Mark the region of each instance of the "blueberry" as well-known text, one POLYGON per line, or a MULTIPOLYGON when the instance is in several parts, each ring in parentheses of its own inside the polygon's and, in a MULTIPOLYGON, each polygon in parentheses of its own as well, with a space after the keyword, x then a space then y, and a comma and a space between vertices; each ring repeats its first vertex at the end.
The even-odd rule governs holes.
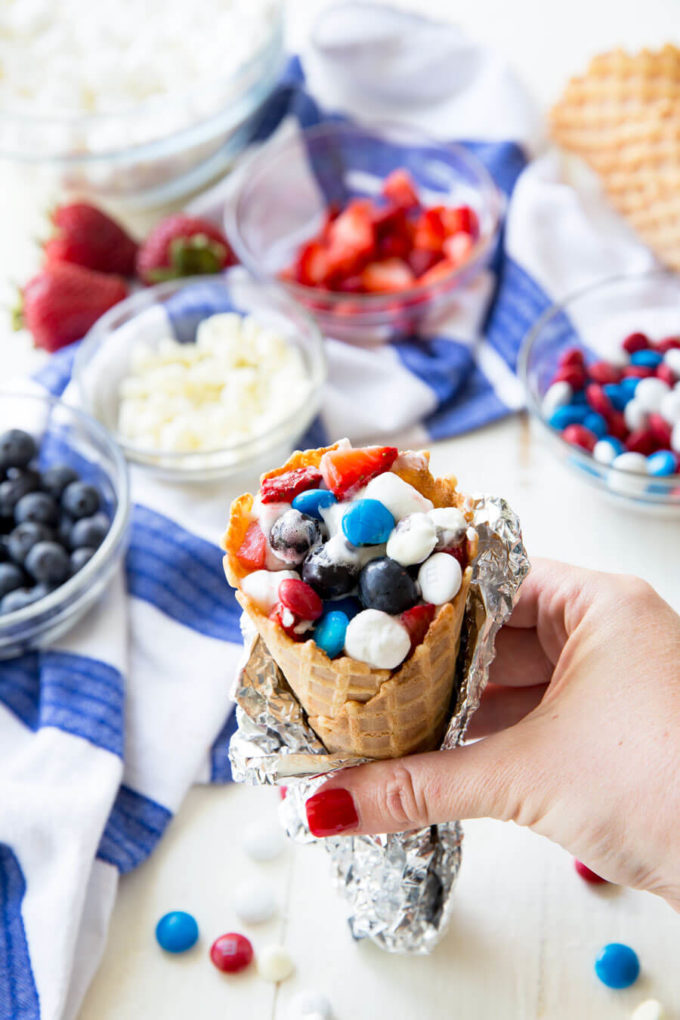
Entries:
POLYGON ((58 540, 64 547, 68 548, 70 543, 70 535, 75 522, 73 518, 67 514, 62 514, 60 518, 58 526, 56 530, 58 540))
POLYGON ((109 530, 109 521, 105 514, 97 513, 90 517, 82 518, 76 521, 71 530, 68 544, 71 549, 76 549, 84 546, 96 549, 101 544, 109 530))
POLYGON ((19 588, 12 591, 5 595, 0 602, 0 615, 2 615, 20 610, 36 602, 41 598, 48 594, 49 590, 45 585, 37 585, 31 588, 19 588))
POLYGON ((65 488, 71 483, 77 481, 79 476, 75 470, 68 465, 60 464, 46 469, 42 474, 42 488, 52 496, 55 500, 60 500, 65 488))
POLYGON ((269 540, 271 547, 279 558, 290 564, 299 564, 307 555, 312 547, 319 542, 321 536, 319 524, 315 519, 294 509, 290 509, 284 512, 275 522, 271 529, 269 540))
POLYGON ((330 602, 324 609, 330 611, 341 611, 351 620, 355 616, 362 611, 362 606, 358 599, 352 596, 341 598, 330 602))
POLYGON ((82 546, 71 552, 70 561, 71 573, 74 574, 81 570, 94 554, 96 550, 92 547, 82 546))
POLYGON ((13 469, 11 473, 6 480, 0 483, 0 517, 8 518, 13 516, 16 505, 22 497, 38 489, 39 483, 39 477, 37 473, 29 469, 25 470, 13 469))
POLYGON ((94 486, 79 481, 75 481, 68 484, 62 493, 61 504, 63 509, 73 517, 77 519, 91 516, 96 513, 100 505, 100 499, 98 491, 94 486))
POLYGON ((339 561, 331 558, 325 545, 320 545, 312 550, 305 560, 302 567, 302 577, 319 595, 324 600, 336 598, 347 594, 355 587, 359 573, 359 564, 339 561))
POLYGON ((12 467, 25 468, 36 455, 36 445, 31 435, 20 429, 11 429, 0 435, 0 468, 5 469, 12 467))
POLYGON ((404 612, 418 601, 418 590, 415 582, 405 568, 388 557, 382 557, 371 561, 364 566, 359 577, 359 597, 364 608, 372 608, 394 615, 404 612))
POLYGON ((3 563, 9 560, 10 557, 8 545, 8 540, 6 535, 0 535, 0 563, 3 563))
POLYGON ((20 524, 29 521, 46 525, 51 527, 57 524, 59 516, 58 506, 52 496, 43 492, 30 492, 21 498, 16 504, 14 514, 16 523, 20 524))
POLYGON ((26 557, 25 567, 29 574, 38 582, 42 582, 51 585, 59 585, 70 575, 70 562, 68 554, 62 546, 52 541, 41 541, 32 546, 26 557))
POLYGON ((35 522, 26 522, 17 526, 10 534, 8 538, 8 548, 12 561, 23 567, 27 554, 36 543, 53 540, 53 534, 46 526, 35 522))
POLYGON ((22 586, 25 580, 23 572, 17 565, 10 563, 0 563, 0 598, 2 598, 8 593, 22 586))

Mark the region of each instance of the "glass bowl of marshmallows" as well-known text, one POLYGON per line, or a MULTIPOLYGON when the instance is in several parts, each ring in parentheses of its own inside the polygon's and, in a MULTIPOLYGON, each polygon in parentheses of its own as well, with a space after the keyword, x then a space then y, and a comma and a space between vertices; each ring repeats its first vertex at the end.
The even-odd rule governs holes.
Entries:
POLYGON ((77 352, 74 374, 83 407, 113 434, 129 461, 172 481, 210 481, 266 469, 269 462, 288 455, 316 417, 326 373, 323 339, 310 316, 283 293, 253 280, 242 267, 234 267, 222 275, 170 281, 137 293, 108 311, 88 333, 77 352))
POLYGON ((194 6, 175 0, 148 0, 142 14, 136 0, 121 0, 109 9, 81 0, 7 0, 0 16, 0 155, 20 169, 21 177, 105 200, 140 207, 166 203, 197 189, 223 172, 251 138, 259 110, 274 88, 284 64, 282 0, 205 0, 194 6))

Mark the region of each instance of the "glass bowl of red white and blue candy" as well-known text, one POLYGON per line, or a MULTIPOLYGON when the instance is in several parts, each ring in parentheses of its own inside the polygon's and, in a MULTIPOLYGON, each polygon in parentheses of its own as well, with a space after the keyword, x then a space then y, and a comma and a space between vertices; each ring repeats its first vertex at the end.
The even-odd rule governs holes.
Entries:
POLYGON ((585 478, 619 500, 646 509, 680 511, 680 279, 672 274, 662 272, 618 277, 590 287, 547 309, 525 339, 518 366, 526 388, 529 408, 545 427, 561 456, 585 478))
POLYGON ((456 659, 478 537, 455 479, 432 477, 427 452, 400 452, 394 447, 354 448, 345 440, 326 448, 297 452, 280 468, 263 475, 257 496, 246 493, 233 502, 224 541, 226 574, 243 609, 306 712, 310 723, 328 750, 378 758, 394 757, 437 747, 443 735, 454 690, 456 659))

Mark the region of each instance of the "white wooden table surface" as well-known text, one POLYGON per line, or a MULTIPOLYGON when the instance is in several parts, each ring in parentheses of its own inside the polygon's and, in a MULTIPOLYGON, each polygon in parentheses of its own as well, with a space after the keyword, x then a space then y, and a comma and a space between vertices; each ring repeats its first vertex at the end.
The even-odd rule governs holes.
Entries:
MULTIPOLYGON (((680 919, 657 898, 620 889, 591 889, 574 876, 570 856, 545 840, 517 827, 485 820, 467 823, 463 865, 456 889, 456 908, 450 931, 430 958, 391 957, 368 944, 353 944, 344 922, 344 906, 331 887, 326 856, 321 847, 289 847, 282 859, 264 866, 251 863, 240 848, 240 834, 246 821, 276 812, 275 791, 229 787, 193 789, 153 857, 121 882, 105 957, 83 1006, 79 1020, 148 1020, 154 1018, 285 1020, 287 1004, 296 990, 311 986, 324 990, 333 1002, 336 1020, 450 1020, 457 1017, 479 1020, 614 1020, 628 1016, 638 1002, 652 995, 664 1002, 669 1016, 680 1020, 680 919), (251 973, 232 979, 217 973, 206 956, 212 939, 228 930, 246 930, 257 948, 272 942, 284 942, 296 961, 296 975, 276 988, 251 973), (591 968, 598 949, 608 941, 629 942, 640 954, 644 975, 632 990, 611 993, 598 983, 591 968), (281 910, 276 920, 250 930, 238 922, 230 901, 237 881, 265 874, 277 887, 281 910), (187 909, 197 916, 203 935, 198 947, 184 957, 169 960, 156 947, 153 932, 157 919, 169 909, 187 909)), ((558 465, 521 416, 461 438, 433 446, 433 468, 458 474, 463 489, 502 492, 521 515, 528 551, 596 568, 640 573, 680 611, 680 524, 628 513, 612 506, 558 465)), ((455 20, 506 55, 544 107, 549 103, 568 74, 582 67, 589 54, 614 45, 656 45, 680 33, 679 0, 574 0, 560 5, 539 0, 475 0, 474 5, 455 0, 412 0, 405 5, 455 20)), ((36 196, 0 186, 0 219, 4 239, 0 256, 0 303, 10 296, 10 281, 22 280, 36 259, 29 239, 41 231, 36 196)), ((23 337, 9 334, 3 319, 0 329, 0 380, 25 372, 37 361, 23 337)), ((298 47, 323 0, 291 0, 292 44, 298 47)))

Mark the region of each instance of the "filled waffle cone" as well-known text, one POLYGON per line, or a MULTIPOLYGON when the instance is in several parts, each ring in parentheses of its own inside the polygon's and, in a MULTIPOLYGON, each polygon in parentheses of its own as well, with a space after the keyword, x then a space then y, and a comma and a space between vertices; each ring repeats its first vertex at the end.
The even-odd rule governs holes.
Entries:
POLYGON ((616 51, 594 57, 585 75, 572 78, 551 114, 552 137, 564 148, 581 156, 599 176, 609 200, 661 260, 673 269, 680 270, 680 50, 670 44, 657 52, 643 51, 635 56, 616 51))
MULTIPOLYGON (((230 520, 224 539, 226 573, 239 601, 307 714, 308 720, 328 751, 373 758, 392 758, 438 747, 446 727, 455 681, 455 667, 458 654, 466 600, 472 574, 470 565, 465 569, 460 590, 453 601, 440 606, 422 642, 397 670, 377 669, 344 655, 331 661, 312 639, 297 643, 255 605, 238 586, 245 572, 235 555, 250 522, 253 497, 246 493, 232 504, 230 520)), ((396 462, 393 470, 438 506, 461 506, 462 500, 453 478, 436 479, 429 473, 426 454, 422 466, 396 462)), ((326 449, 294 453, 286 464, 269 475, 308 465, 318 466, 326 449)), ((476 539, 467 540, 469 562, 476 553, 476 539)))

